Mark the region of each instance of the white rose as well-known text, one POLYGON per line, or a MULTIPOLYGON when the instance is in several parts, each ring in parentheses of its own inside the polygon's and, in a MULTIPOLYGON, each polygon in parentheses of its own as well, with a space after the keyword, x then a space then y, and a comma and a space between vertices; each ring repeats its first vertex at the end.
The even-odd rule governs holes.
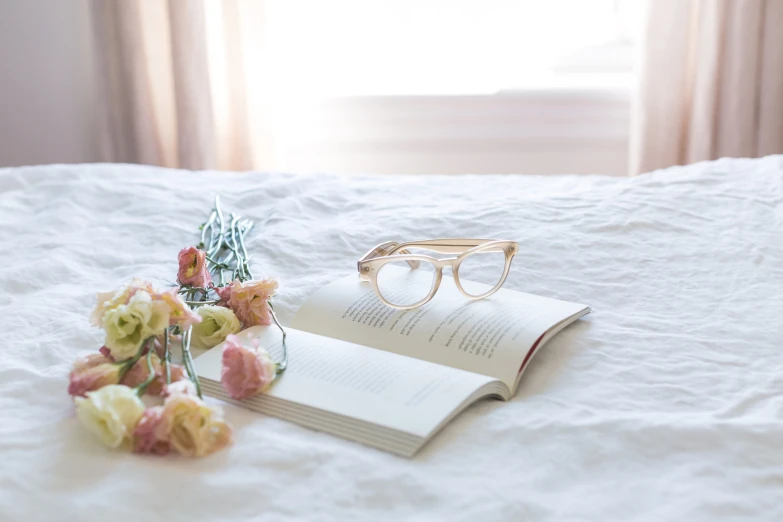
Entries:
POLYGON ((127 303, 129 297, 134 291, 143 290, 151 294, 155 293, 150 282, 135 277, 129 284, 114 291, 104 292, 100 292, 96 294, 97 299, 96 306, 91 315, 90 321, 93 326, 99 327, 103 327, 103 317, 107 311, 127 303))
POLYGON ((150 337, 164 333, 165 329, 169 324, 170 308, 164 301, 153 300, 148 292, 139 289, 126 304, 107 310, 103 318, 103 323, 106 333, 105 344, 114 358, 119 361, 133 357, 139 350, 144 341, 150 337))
POLYGON ((241 329, 241 325, 237 317, 231 309, 219 306, 211 305, 199 306, 196 311, 202 319, 200 323, 193 325, 192 334, 192 344, 195 348, 204 349, 212 348, 224 341, 229 334, 237 334, 241 329))
POLYGON ((90 319, 91 326, 102 327, 103 317, 108 309, 118 306, 121 298, 123 303, 127 297, 122 295, 124 289, 119 291, 109 292, 99 292, 96 294, 97 302, 96 306, 91 314, 90 319))
POLYGON ((106 446, 113 448, 117 448, 123 445, 129 447, 134 429, 142 415, 145 408, 143 403, 131 388, 121 385, 108 385, 98 390, 86 393, 86 398, 80 397, 75 398, 77 417, 86 428, 99 437, 106 446))

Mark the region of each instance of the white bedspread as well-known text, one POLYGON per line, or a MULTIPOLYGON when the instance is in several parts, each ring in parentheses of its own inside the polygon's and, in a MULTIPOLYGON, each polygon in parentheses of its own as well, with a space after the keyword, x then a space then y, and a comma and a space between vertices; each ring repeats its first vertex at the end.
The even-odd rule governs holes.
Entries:
POLYGON ((191 172, 125 165, 82 165, 0 169, 0 250, 3 254, 0 371, 0 521, 129 520, 461 520, 783 520, 783 156, 755 160, 720 160, 628 179, 577 176, 351 177, 191 172), (133 276, 172 281, 178 249, 197 242, 196 229, 205 217, 215 193, 221 193, 225 208, 255 219, 260 225, 248 241, 256 273, 277 276, 283 284, 277 302, 284 322, 317 287, 354 270, 356 257, 381 240, 461 236, 517 239, 521 244, 507 287, 592 305, 593 313, 556 337, 534 360, 515 399, 508 403, 485 401, 469 409, 411 461, 231 406, 224 407, 237 432, 234 447, 202 460, 137 456, 104 450, 76 421, 65 385, 72 360, 101 346, 101 333, 87 322, 96 291, 112 289, 133 276))

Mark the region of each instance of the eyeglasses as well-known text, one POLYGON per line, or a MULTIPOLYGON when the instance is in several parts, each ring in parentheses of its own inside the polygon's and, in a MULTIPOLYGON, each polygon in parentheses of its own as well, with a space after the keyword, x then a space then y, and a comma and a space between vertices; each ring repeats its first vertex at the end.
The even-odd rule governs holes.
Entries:
POLYGON ((372 249, 358 261, 357 266, 361 279, 370 282, 381 301, 392 309, 409 310, 423 305, 430 301, 439 288, 444 267, 451 267, 455 283, 460 292, 469 299, 474 300, 485 298, 496 292, 505 282, 514 256, 518 251, 518 243, 514 241, 478 239, 435 239, 403 243, 385 242, 372 249), (439 258, 412 252, 422 250, 443 254, 459 254, 454 257, 439 258))

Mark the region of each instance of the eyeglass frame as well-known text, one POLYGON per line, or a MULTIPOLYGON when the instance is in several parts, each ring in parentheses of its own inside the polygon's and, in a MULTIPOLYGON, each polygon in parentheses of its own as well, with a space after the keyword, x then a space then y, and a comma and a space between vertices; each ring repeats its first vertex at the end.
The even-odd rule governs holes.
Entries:
POLYGON ((487 298, 502 287, 508 275, 513 257, 518 253, 519 247, 517 241, 484 239, 432 239, 400 243, 392 241, 381 243, 366 253, 357 263, 360 279, 371 283, 376 294, 385 305, 398 310, 410 310, 422 306, 431 300, 438 291, 442 279, 442 269, 451 266, 454 280, 459 291, 471 301, 487 298), (414 269, 418 268, 421 262, 431 263, 436 269, 430 291, 426 297, 412 305, 397 305, 390 302, 384 297, 378 285, 377 276, 381 268, 386 264, 395 261, 405 261, 414 269), (505 257, 504 271, 501 278, 489 291, 477 296, 468 293, 463 287, 459 278, 459 266, 463 260, 473 254, 484 251, 503 252, 505 257), (408 248, 419 248, 445 254, 460 253, 455 257, 449 257, 440 259, 422 254, 411 254, 408 248))

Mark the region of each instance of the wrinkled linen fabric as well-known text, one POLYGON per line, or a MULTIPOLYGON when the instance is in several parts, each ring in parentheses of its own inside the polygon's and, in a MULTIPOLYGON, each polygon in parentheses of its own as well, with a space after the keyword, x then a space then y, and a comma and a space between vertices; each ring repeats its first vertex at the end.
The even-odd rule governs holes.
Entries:
POLYGON ((130 165, 61 165, 0 169, 0 249, 3 253, 0 311, 0 521, 101 520, 483 520, 783 520, 783 156, 751 160, 721 160, 664 170, 634 178, 563 176, 359 177, 181 171, 130 165), (306 297, 324 284, 354 271, 357 258, 380 241, 461 236, 514 239, 521 245, 505 287, 591 305, 594 312, 557 335, 532 362, 513 401, 482 401, 453 421, 415 458, 408 460, 229 405, 223 405, 236 437, 234 446, 202 460, 125 454, 104 448, 76 420, 66 381, 73 360, 100 348, 103 334, 87 322, 96 291, 110 290, 139 275, 161 284, 175 281, 179 249, 198 243, 198 229, 218 192, 225 208, 258 222, 247 240, 255 275, 278 277, 281 284, 275 303, 282 321, 287 324, 306 297))

